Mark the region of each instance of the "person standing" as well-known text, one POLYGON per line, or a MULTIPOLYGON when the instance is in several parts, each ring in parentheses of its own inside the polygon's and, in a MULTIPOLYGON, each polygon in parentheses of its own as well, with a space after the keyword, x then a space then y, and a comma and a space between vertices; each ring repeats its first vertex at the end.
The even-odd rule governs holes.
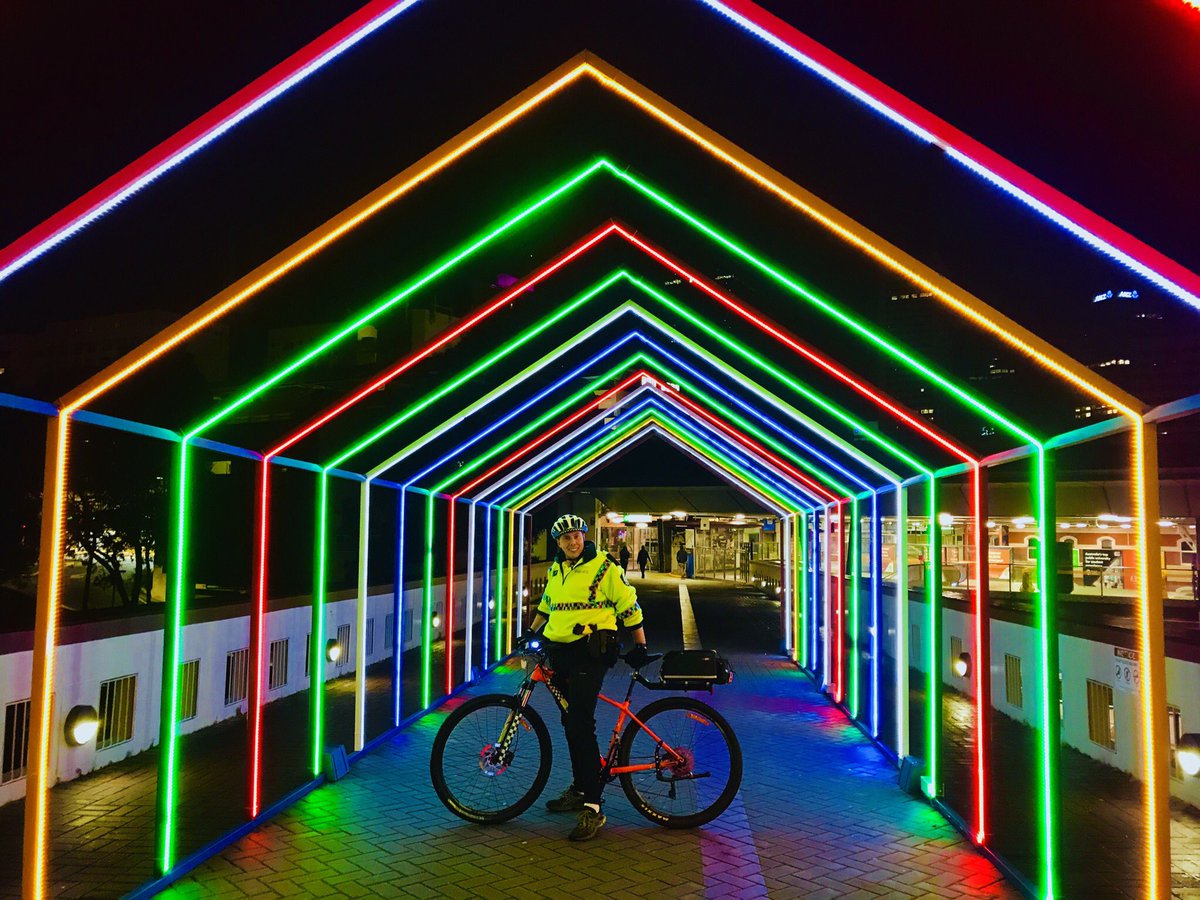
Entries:
POLYGON ((626 543, 622 542, 618 554, 621 567, 623 571, 627 573, 629 561, 631 556, 629 549, 626 543))
POLYGON ((650 556, 648 552, 647 547, 643 544, 639 550, 637 557, 637 563, 641 571, 641 577, 644 579, 646 575, 646 570, 650 563, 650 556))
POLYGON ((676 554, 676 560, 680 567, 680 577, 686 577, 688 554, 683 544, 681 543, 676 554))
POLYGON ((548 572, 548 581, 531 628, 522 641, 542 633, 553 673, 550 685, 563 693, 568 705, 562 717, 572 765, 573 781, 560 796, 545 804, 551 812, 579 812, 578 823, 568 836, 573 842, 593 839, 607 820, 601 811, 601 757, 596 735, 595 710, 605 674, 618 660, 618 623, 629 629, 635 646, 624 658, 633 669, 645 665, 648 659, 642 609, 624 571, 610 554, 599 554, 594 543, 584 539, 588 526, 580 516, 567 514, 554 521, 550 534, 560 547, 548 572))

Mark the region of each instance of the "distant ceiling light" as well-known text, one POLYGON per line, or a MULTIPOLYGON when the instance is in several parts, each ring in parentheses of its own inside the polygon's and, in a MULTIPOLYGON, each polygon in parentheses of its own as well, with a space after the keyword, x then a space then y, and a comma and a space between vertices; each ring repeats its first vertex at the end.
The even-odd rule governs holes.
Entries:
POLYGON ((80 705, 72 708, 68 714, 65 724, 65 739, 69 746, 81 746, 93 740, 98 732, 100 722, 96 709, 88 705, 80 705))
POLYGON ((529 595, 529 590, 530 589, 526 588, 522 590, 522 596, 524 597, 528 597, 529 595))
POLYGON ((1171 521, 1167 520, 1161 520, 1157 523, 1159 527, 1166 528, 1174 527, 1175 523, 1171 521))
POLYGON ((775 591, 776 595, 781 593, 781 589, 780 585, 775 587, 775 591))
POLYGON ((606 514, 606 516, 611 522, 619 523, 623 521, 623 515, 620 513, 615 511, 611 511, 606 514))
POLYGON ((670 521, 674 518, 670 513, 661 515, 661 521, 670 521))
POLYGON ((738 520, 741 520, 745 518, 745 514, 741 513, 737 513, 734 518, 738 520))
POLYGON ((1097 517, 1099 521, 1111 522, 1112 521, 1119 521, 1119 517, 1117 515, 1110 513, 1102 513, 1097 517))
POLYGON ((938 521, 941 526, 946 527, 952 526, 954 520, 952 514, 943 512, 938 514, 938 521))
POLYGON ((985 523, 985 528, 992 529, 996 527, 996 522, 990 520, 985 523))
POLYGON ((653 516, 646 514, 626 514, 623 519, 625 523, 633 524, 642 523, 648 523, 652 521, 653 516))
POLYGON ((1126 523, 1122 523, 1120 527, 1123 529, 1130 529, 1132 528, 1132 524, 1127 522, 1126 523))
POLYGON ((678 519, 683 519, 687 518, 687 513, 680 511, 672 511, 671 515, 678 519))

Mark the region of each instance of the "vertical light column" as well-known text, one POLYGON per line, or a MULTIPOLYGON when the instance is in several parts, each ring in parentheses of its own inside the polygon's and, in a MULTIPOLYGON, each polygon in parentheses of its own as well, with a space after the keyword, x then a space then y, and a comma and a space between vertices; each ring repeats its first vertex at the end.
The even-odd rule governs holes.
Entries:
POLYGON ((511 654, 514 634, 514 629, 519 626, 516 620, 514 607, 513 588, 514 580, 513 575, 515 547, 515 512, 511 511, 508 514, 507 531, 508 536, 506 560, 505 593, 507 624, 505 631, 505 655, 511 654))
POLYGON ((909 609, 908 586, 907 487, 900 485, 896 490, 895 556, 894 571, 895 596, 896 660, 897 671, 896 676, 897 692, 896 701, 897 753, 901 761, 907 757, 910 749, 909 696, 910 691, 909 676, 909 609))
POLYGON ((1134 463, 1135 509, 1143 544, 1139 561, 1141 642, 1138 655, 1144 660, 1141 715, 1143 776, 1147 794, 1147 822, 1146 851, 1148 863, 1148 887, 1150 896, 1165 896, 1171 891, 1169 788, 1167 741, 1161 737, 1168 733, 1166 687, 1161 540, 1159 528, 1159 475, 1156 425, 1139 420, 1132 435, 1134 463))
POLYGON ((247 712, 249 719, 247 731, 247 783, 248 813, 250 818, 256 817, 260 810, 262 744, 262 714, 263 696, 264 644, 269 576, 269 559, 270 459, 264 458, 258 467, 257 514, 257 538, 254 549, 254 560, 257 577, 253 589, 254 600, 249 621, 249 653, 252 669, 248 682, 247 712))
POLYGON ((447 500, 448 511, 447 519, 446 570, 444 592, 444 610, 443 621, 445 628, 445 657, 444 661, 445 681, 445 694, 449 695, 453 688, 453 655, 455 624, 454 612, 455 600, 454 580, 455 572, 456 514, 457 504, 456 499, 452 497, 447 500))
POLYGON ((398 727, 402 718, 403 636, 403 621, 405 588, 404 575, 404 536, 407 488, 403 485, 398 492, 396 513, 395 578, 393 597, 393 727, 398 727))
POLYGON ((525 567, 524 563, 526 550, 526 536, 525 532, 526 516, 523 512, 516 519, 518 526, 517 531, 518 535, 516 543, 517 574, 516 579, 516 604, 518 611, 518 632, 523 631, 526 626, 524 618, 525 567))
POLYGON ((464 653, 464 684, 472 682, 473 637, 475 593, 476 517, 476 501, 471 501, 468 507, 469 513, 467 547, 466 588, 464 619, 465 630, 464 653))
POLYGON ((483 534, 484 562, 481 581, 481 610, 482 614, 481 631, 482 644, 481 653, 482 668, 486 672, 489 666, 489 654, 492 614, 494 607, 494 581, 491 569, 491 506, 484 503, 483 520, 483 534))
POLYGON ((827 504, 824 511, 823 532, 824 565, 823 580, 823 596, 824 619, 823 687, 831 686, 832 673, 833 625, 832 611, 833 607, 832 592, 832 532, 831 511, 835 504, 827 504))
POLYGON ((871 590, 871 681, 872 687, 870 719, 872 736, 879 738, 879 697, 881 686, 879 659, 881 616, 882 546, 882 522, 880 516, 878 491, 873 491, 871 498, 871 527, 870 550, 871 590))
POLYGON ((860 711, 860 668, 861 650, 860 646, 861 538, 861 528, 860 499, 855 495, 850 504, 851 526, 849 530, 850 591, 851 595, 848 613, 849 622, 850 658, 848 662, 849 674, 849 702, 851 718, 858 719, 860 711))
POLYGON ((503 509, 496 509, 495 573, 495 584, 493 590, 494 616, 494 634, 493 657, 497 664, 504 654, 503 647, 504 591, 503 551, 504 543, 504 513, 503 509))
POLYGON ((990 606, 989 532, 987 526, 989 516, 988 469, 976 464, 972 476, 972 489, 974 494, 975 528, 976 613, 975 656, 973 663, 975 680, 977 725, 976 734, 977 817, 975 840, 982 845, 988 841, 988 818, 991 776, 989 769, 990 755, 987 750, 991 723, 990 606))
POLYGON ((940 742, 942 718, 941 701, 942 618, 941 601, 942 586, 941 567, 941 527, 938 521, 940 498, 940 484, 936 477, 930 477, 927 487, 927 549, 926 570, 928 647, 927 653, 926 706, 926 774, 922 780, 926 796, 932 799, 941 795, 940 742))
POLYGON ((356 606, 355 711, 354 738, 354 749, 359 752, 365 745, 366 717, 366 667, 367 663, 366 630, 368 615, 368 544, 370 509, 370 480, 360 483, 358 576, 356 606))
POLYGON ((1042 664, 1040 678, 1041 754, 1035 762, 1041 772, 1040 829, 1042 841, 1042 890, 1048 896, 1058 897, 1058 864, 1061 843, 1059 809, 1060 739, 1057 616, 1056 533, 1057 504, 1056 499, 1057 461, 1054 451, 1040 447, 1034 461, 1033 483, 1036 487, 1035 502, 1038 513, 1039 542, 1038 573, 1040 599, 1038 625, 1042 664))
POLYGON ((433 493, 428 493, 426 502, 425 541, 423 548, 424 570, 422 597, 422 708, 427 709, 432 703, 432 656, 433 626, 432 621, 434 606, 432 593, 433 567, 433 548, 432 539, 436 498, 433 493))
POLYGON ((328 478, 327 472, 323 470, 318 475, 316 498, 317 526, 315 530, 313 595, 311 608, 310 647, 310 708, 311 772, 314 778, 321 774, 324 736, 324 706, 323 701, 325 649, 324 651, 326 537, 328 478))
POLYGON ((781 606, 781 619, 784 626, 783 643, 783 649, 785 653, 793 652, 793 642, 791 588, 792 581, 791 574, 791 521, 787 515, 780 518, 781 536, 782 589, 781 606))

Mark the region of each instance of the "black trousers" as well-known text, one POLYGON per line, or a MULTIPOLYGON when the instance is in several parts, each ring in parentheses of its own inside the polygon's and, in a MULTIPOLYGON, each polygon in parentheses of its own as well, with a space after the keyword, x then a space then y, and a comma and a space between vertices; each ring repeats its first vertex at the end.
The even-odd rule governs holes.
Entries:
POLYGON ((566 698, 568 707, 562 719, 571 759, 574 787, 584 795, 585 802, 599 803, 601 795, 600 773, 601 763, 596 733, 595 713, 604 677, 615 661, 608 658, 594 658, 589 655, 587 637, 565 644, 549 642, 550 662, 554 673, 551 682, 566 698))

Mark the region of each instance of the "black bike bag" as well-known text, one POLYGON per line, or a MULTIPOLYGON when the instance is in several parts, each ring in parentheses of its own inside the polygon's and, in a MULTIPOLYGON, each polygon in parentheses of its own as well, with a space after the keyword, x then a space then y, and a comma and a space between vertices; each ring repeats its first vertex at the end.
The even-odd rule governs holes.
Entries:
POLYGON ((660 674, 664 687, 679 690, 711 690, 712 686, 726 684, 732 680, 733 672, 727 660, 721 657, 713 650, 680 650, 667 652, 663 658, 660 674))

